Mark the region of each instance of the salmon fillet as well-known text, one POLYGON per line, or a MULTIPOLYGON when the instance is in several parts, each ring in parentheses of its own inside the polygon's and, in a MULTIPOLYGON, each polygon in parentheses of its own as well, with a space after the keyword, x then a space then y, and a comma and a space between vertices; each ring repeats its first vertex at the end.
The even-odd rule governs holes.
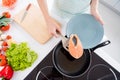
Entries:
POLYGON ((73 34, 70 36, 68 48, 70 55, 76 59, 80 58, 83 54, 83 48, 81 42, 79 38, 76 34, 73 34), (76 42, 72 40, 75 39, 76 39, 76 42))

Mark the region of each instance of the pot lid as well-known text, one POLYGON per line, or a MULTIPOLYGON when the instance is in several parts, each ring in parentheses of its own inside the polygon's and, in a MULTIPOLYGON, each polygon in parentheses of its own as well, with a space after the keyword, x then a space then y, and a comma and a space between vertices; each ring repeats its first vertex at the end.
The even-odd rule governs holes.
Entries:
POLYGON ((77 14, 77 15, 71 18, 67 25, 66 31, 67 37, 70 37, 71 34, 77 34, 82 44, 84 49, 86 49, 94 47, 98 44, 99 44, 103 37, 104 33, 103 25, 98 22, 92 15, 88 14, 77 14))

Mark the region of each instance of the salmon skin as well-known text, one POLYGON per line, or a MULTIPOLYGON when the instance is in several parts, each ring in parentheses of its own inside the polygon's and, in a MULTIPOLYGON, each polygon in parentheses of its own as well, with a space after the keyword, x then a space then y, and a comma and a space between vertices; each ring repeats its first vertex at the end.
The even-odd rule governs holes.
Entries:
POLYGON ((76 34, 74 34, 70 35, 70 36, 68 48, 70 55, 76 59, 79 59, 83 54, 83 48, 81 42, 79 38, 76 34))

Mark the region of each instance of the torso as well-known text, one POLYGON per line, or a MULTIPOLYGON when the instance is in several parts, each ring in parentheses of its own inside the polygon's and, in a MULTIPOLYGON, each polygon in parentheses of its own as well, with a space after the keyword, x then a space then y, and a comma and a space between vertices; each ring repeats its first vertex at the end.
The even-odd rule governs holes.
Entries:
POLYGON ((52 9, 52 13, 54 13, 56 15, 60 16, 60 17, 65 19, 69 19, 73 16, 78 13, 82 13, 80 14, 88 12, 89 13, 90 8, 90 4, 91 0, 54 0, 52 9))
POLYGON ((66 12, 72 14, 80 13, 84 11, 90 6, 90 1, 92 0, 54 0, 54 4, 57 9, 58 7, 58 9, 66 12))

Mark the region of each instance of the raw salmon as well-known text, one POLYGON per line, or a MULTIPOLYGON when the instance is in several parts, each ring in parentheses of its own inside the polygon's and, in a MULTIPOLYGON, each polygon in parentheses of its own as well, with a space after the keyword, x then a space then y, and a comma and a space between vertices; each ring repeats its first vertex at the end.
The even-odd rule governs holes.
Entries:
POLYGON ((81 43, 80 40, 76 34, 72 34, 70 37, 69 42, 68 49, 71 56, 77 59, 81 57, 83 54, 83 48, 81 43), (76 42, 72 40, 75 39, 76 39, 76 42))

